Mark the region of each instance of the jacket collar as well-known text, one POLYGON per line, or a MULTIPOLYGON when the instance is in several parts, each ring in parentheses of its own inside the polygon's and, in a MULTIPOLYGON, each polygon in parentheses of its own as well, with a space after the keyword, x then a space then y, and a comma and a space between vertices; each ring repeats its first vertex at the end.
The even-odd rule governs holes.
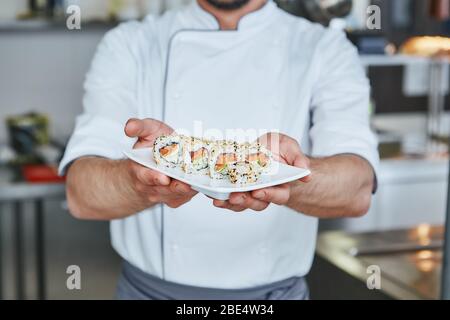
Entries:
MULTIPOLYGON (((237 31, 249 30, 266 24, 271 21, 276 14, 278 10, 277 6, 272 0, 268 0, 264 6, 258 10, 250 13, 241 18, 239 22, 237 31)), ((186 11, 195 22, 193 27, 197 29, 210 30, 219 30, 219 26, 218 22, 214 16, 205 10, 200 6, 196 0, 194 0, 186 9, 186 11)))

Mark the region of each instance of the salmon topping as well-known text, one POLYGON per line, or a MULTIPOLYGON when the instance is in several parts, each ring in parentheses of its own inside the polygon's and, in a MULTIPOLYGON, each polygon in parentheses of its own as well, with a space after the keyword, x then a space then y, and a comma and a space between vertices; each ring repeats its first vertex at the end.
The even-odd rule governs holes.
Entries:
POLYGON ((233 163, 237 161, 237 157, 236 154, 229 153, 227 154, 222 154, 218 156, 217 161, 215 166, 215 170, 218 172, 222 171, 228 164, 233 163))
POLYGON ((194 151, 190 152, 191 161, 194 162, 197 160, 198 160, 207 156, 207 152, 206 148, 201 148, 196 151, 194 151))
POLYGON ((173 143, 170 145, 168 145, 164 147, 160 148, 160 150, 159 151, 162 156, 165 157, 169 156, 178 151, 178 147, 179 147, 177 143, 173 143))

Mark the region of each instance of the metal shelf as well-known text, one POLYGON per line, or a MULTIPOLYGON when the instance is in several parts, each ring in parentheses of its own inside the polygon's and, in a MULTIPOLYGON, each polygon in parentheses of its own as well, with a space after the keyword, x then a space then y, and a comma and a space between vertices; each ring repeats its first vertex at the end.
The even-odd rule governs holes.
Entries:
POLYGON ((433 60, 425 57, 419 57, 404 55, 360 55, 361 63, 362 61, 363 66, 370 67, 379 67, 400 66, 404 66, 414 64, 428 64, 433 60))

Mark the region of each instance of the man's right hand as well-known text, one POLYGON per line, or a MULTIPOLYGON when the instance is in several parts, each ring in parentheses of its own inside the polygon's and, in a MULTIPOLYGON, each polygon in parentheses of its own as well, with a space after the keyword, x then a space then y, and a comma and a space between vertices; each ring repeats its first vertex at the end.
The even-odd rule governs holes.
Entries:
MULTIPOLYGON (((191 200, 197 193, 189 185, 169 177, 163 174, 140 165, 133 161, 127 160, 129 173, 132 180, 132 186, 137 194, 147 203, 149 207, 159 203, 163 203, 172 208, 177 208, 191 200)), ((129 137, 138 139, 133 148, 143 148, 152 146, 155 139, 161 135, 166 134, 171 134, 174 130, 162 122, 152 119, 146 119, 142 120, 134 119, 130 119, 125 126, 125 134, 129 137)))

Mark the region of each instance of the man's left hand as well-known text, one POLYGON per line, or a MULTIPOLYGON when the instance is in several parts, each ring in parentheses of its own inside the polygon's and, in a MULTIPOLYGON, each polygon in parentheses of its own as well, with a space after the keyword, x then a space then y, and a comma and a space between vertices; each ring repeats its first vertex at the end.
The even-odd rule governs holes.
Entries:
MULTIPOLYGON (((230 199, 226 201, 216 200, 213 201, 214 206, 221 208, 239 212, 249 209, 256 211, 263 211, 272 203, 279 205, 287 205, 291 195, 291 189, 294 183, 290 183, 243 193, 234 193, 230 195, 230 199)), ((310 159, 301 151, 299 143, 294 139, 286 135, 275 133, 269 133, 259 138, 258 141, 272 151, 275 160, 288 165, 304 168, 309 168, 310 159)), ((310 181, 311 177, 309 176, 299 180, 306 183, 310 181)))

